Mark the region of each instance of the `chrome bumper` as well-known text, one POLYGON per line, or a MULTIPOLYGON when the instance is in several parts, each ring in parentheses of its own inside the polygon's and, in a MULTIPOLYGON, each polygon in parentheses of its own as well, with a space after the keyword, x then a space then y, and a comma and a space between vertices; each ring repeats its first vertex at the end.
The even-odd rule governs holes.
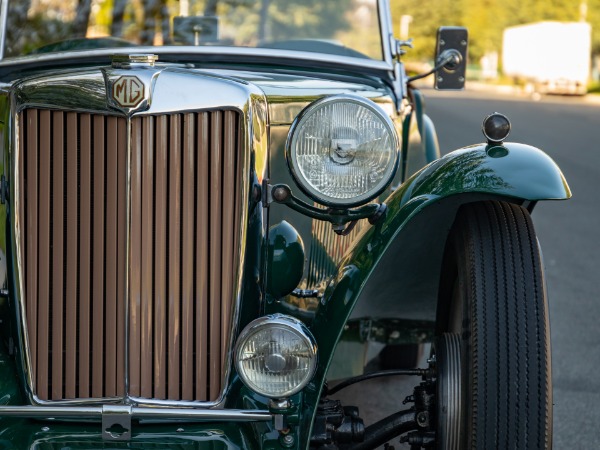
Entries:
POLYGON ((36 418, 41 419, 74 419, 91 420, 96 419, 102 422, 102 430, 103 438, 107 440, 130 440, 132 428, 131 423, 132 419, 168 421, 205 422, 245 422, 270 421, 275 417, 267 410, 221 410, 178 408, 164 408, 142 407, 127 405, 100 405, 98 406, 64 406, 60 407, 44 406, 0 406, 0 417, 36 418))

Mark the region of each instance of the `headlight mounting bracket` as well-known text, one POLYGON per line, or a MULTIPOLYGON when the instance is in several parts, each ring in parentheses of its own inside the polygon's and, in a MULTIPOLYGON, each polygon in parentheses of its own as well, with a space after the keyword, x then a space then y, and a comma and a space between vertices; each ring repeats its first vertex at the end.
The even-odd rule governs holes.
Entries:
POLYGON ((294 196, 290 187, 285 184, 268 185, 268 180, 264 180, 263 185, 263 203, 264 207, 268 207, 273 203, 283 204, 302 214, 317 220, 330 222, 335 233, 344 236, 350 233, 358 220, 367 219, 372 226, 377 223, 385 214, 388 206, 384 203, 372 203, 356 208, 338 208, 330 207, 326 209, 317 208, 309 204, 294 196))

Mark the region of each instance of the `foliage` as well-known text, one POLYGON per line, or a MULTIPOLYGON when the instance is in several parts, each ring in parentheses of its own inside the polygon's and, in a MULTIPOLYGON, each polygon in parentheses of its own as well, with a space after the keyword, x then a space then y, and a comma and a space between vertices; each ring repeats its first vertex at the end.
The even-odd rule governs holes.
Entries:
MULTIPOLYGON (((160 33, 163 43, 171 43, 170 26, 172 17, 180 14, 182 3, 178 0, 76 0, 69 2, 58 0, 12 0, 9 4, 10 26, 7 31, 10 46, 6 55, 17 55, 56 41, 77 37, 117 36, 138 44, 153 44, 160 33), (72 7, 80 5, 79 13, 75 16, 72 7), (90 10, 94 10, 92 19, 88 21, 90 10), (67 15, 59 10, 71 11, 67 15)), ((374 20, 360 11, 372 2, 364 0, 189 0, 190 15, 219 15, 221 31, 236 45, 259 45, 263 42, 278 40, 314 38, 336 40, 372 56, 377 56, 373 48, 378 48, 377 33, 370 29, 365 32, 365 23, 374 20)), ((573 21, 581 20, 581 4, 587 5, 585 19, 593 25, 593 53, 600 53, 600 0, 391 0, 395 36, 399 36, 399 26, 402 14, 411 16, 410 31, 415 47, 409 54, 409 60, 431 60, 434 52, 436 29, 442 25, 463 25, 469 28, 471 61, 476 61, 487 52, 494 51, 501 52, 503 30, 509 26, 546 20, 573 21)))
POLYGON ((600 94, 600 82, 596 81, 595 82, 591 82, 588 86, 587 91, 588 93, 599 94, 600 94))
POLYGON ((432 59, 434 55, 437 28, 442 25, 462 25, 463 21, 460 12, 463 9, 461 5, 469 0, 391 0, 392 20, 394 27, 394 33, 396 37, 400 36, 399 29, 400 20, 402 15, 409 15, 413 17, 409 28, 409 36, 414 39, 413 43, 414 49, 409 51, 409 57, 412 59, 416 57, 423 59, 432 59))
POLYGON ((318 0, 266 0, 258 1, 222 0, 218 1, 195 2, 191 14, 206 15, 215 14, 221 18, 220 22, 232 28, 223 32, 233 37, 236 45, 258 45, 257 39, 270 41, 307 38, 317 36, 323 38, 331 38, 340 30, 348 27, 347 21, 338 13, 340 9, 347 10, 352 0, 342 0, 343 6, 339 3, 325 2, 318 0))
POLYGON ((77 0, 66 2, 59 0, 11 0, 9 7, 10 26, 7 34, 9 45, 6 55, 13 56, 28 53, 40 47, 73 38, 90 38, 111 36, 124 39, 136 44, 151 45, 158 43, 172 44, 175 37, 172 33, 173 17, 188 15, 210 17, 218 16, 219 38, 222 44, 249 46, 261 45, 267 42, 300 39, 342 40, 346 44, 350 43, 358 50, 368 49, 371 54, 379 52, 380 46, 377 33, 372 33, 377 27, 375 0, 342 0, 331 1, 313 0, 188 0, 185 8, 180 0, 77 0), (367 13, 371 28, 364 32, 364 21, 354 19, 355 11, 365 11, 365 4, 369 5, 367 13))
POLYGON ((398 25, 403 14, 413 16, 409 35, 414 38, 415 48, 409 55, 411 59, 430 59, 434 50, 436 29, 443 25, 468 26, 470 39, 470 56, 475 62, 488 51, 501 52, 503 30, 510 26, 547 20, 566 21, 579 21, 581 16, 581 4, 587 4, 586 20, 592 24, 592 44, 594 53, 600 53, 600 0, 396 0, 391 0, 395 36, 399 35, 398 25))
POLYGON ((66 27, 62 21, 54 19, 48 19, 39 13, 26 20, 21 21, 15 20, 20 26, 10 27, 7 31, 7 42, 11 43, 6 48, 6 56, 15 56, 24 53, 29 53, 42 46, 50 42, 54 42, 68 39, 73 33, 71 27, 66 27))
POLYGON ((269 14, 272 21, 271 30, 274 39, 285 39, 292 32, 301 34, 305 36, 315 36, 333 38, 335 34, 340 28, 344 28, 348 26, 343 15, 339 15, 339 11, 344 11, 348 9, 349 0, 343 0, 344 6, 331 2, 324 2, 320 0, 306 0, 299 2, 293 2, 282 0, 271 1, 271 6, 269 14), (297 32, 301 29, 301 33, 297 32))

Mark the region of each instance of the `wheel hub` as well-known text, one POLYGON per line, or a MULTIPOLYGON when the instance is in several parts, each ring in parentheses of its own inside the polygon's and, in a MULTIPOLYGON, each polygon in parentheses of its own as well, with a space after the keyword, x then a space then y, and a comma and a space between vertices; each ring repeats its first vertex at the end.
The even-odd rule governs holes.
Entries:
POLYGON ((436 343, 435 352, 437 371, 437 384, 438 412, 437 435, 438 448, 442 450, 454 450, 460 448, 460 442, 462 418, 463 413, 462 406, 461 356, 461 348, 460 335, 456 333, 445 333, 439 337, 436 343))

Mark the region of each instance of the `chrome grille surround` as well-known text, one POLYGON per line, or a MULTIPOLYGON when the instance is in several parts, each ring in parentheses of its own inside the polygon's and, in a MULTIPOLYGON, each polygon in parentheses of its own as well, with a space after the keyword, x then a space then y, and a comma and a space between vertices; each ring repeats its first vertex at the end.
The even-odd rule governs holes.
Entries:
MULTIPOLYGON (((259 164, 251 167, 251 161, 266 161, 266 102, 262 93, 253 86, 206 74, 157 66, 153 75, 153 95, 151 107, 145 111, 116 112, 107 106, 105 79, 100 71, 91 71, 25 80, 13 88, 11 97, 14 114, 12 118, 11 133, 14 144, 10 150, 13 173, 19 174, 11 181, 11 190, 14 194, 14 206, 11 210, 14 234, 21 237, 13 242, 13 251, 17 265, 17 290, 20 336, 21 362, 25 371, 27 392, 32 404, 70 405, 85 403, 125 402, 139 405, 218 407, 222 406, 231 362, 232 347, 231 336, 235 335, 238 309, 241 294, 242 272, 246 226, 248 216, 247 205, 252 177, 262 180, 266 168, 259 164), (26 315, 27 307, 27 290, 25 273, 27 261, 25 250, 24 190, 22 137, 19 116, 24 110, 33 109, 63 111, 75 111, 80 114, 120 117, 125 121, 128 137, 132 132, 132 125, 139 117, 142 122, 151 117, 161 117, 179 114, 202 114, 209 111, 234 111, 239 120, 238 160, 240 189, 236 193, 240 237, 235 244, 232 254, 238 257, 232 276, 232 308, 230 332, 222 336, 227 343, 222 354, 221 364, 223 368, 221 386, 216 398, 209 401, 167 400, 152 398, 131 391, 129 357, 124 358, 124 395, 51 400, 42 399, 38 393, 33 361, 33 351, 29 341, 32 335, 26 315), (208 97, 190 95, 190 92, 209 93, 208 97), (264 156, 253 157, 252 153, 264 156)), ((132 138, 127 139, 126 199, 126 250, 127 260, 124 266, 129 267, 132 241, 131 185, 132 181, 132 138)), ((129 343, 131 277, 127 269, 124 284, 125 312, 125 342, 129 343)), ((130 345, 124 345, 128 353, 130 345)))

